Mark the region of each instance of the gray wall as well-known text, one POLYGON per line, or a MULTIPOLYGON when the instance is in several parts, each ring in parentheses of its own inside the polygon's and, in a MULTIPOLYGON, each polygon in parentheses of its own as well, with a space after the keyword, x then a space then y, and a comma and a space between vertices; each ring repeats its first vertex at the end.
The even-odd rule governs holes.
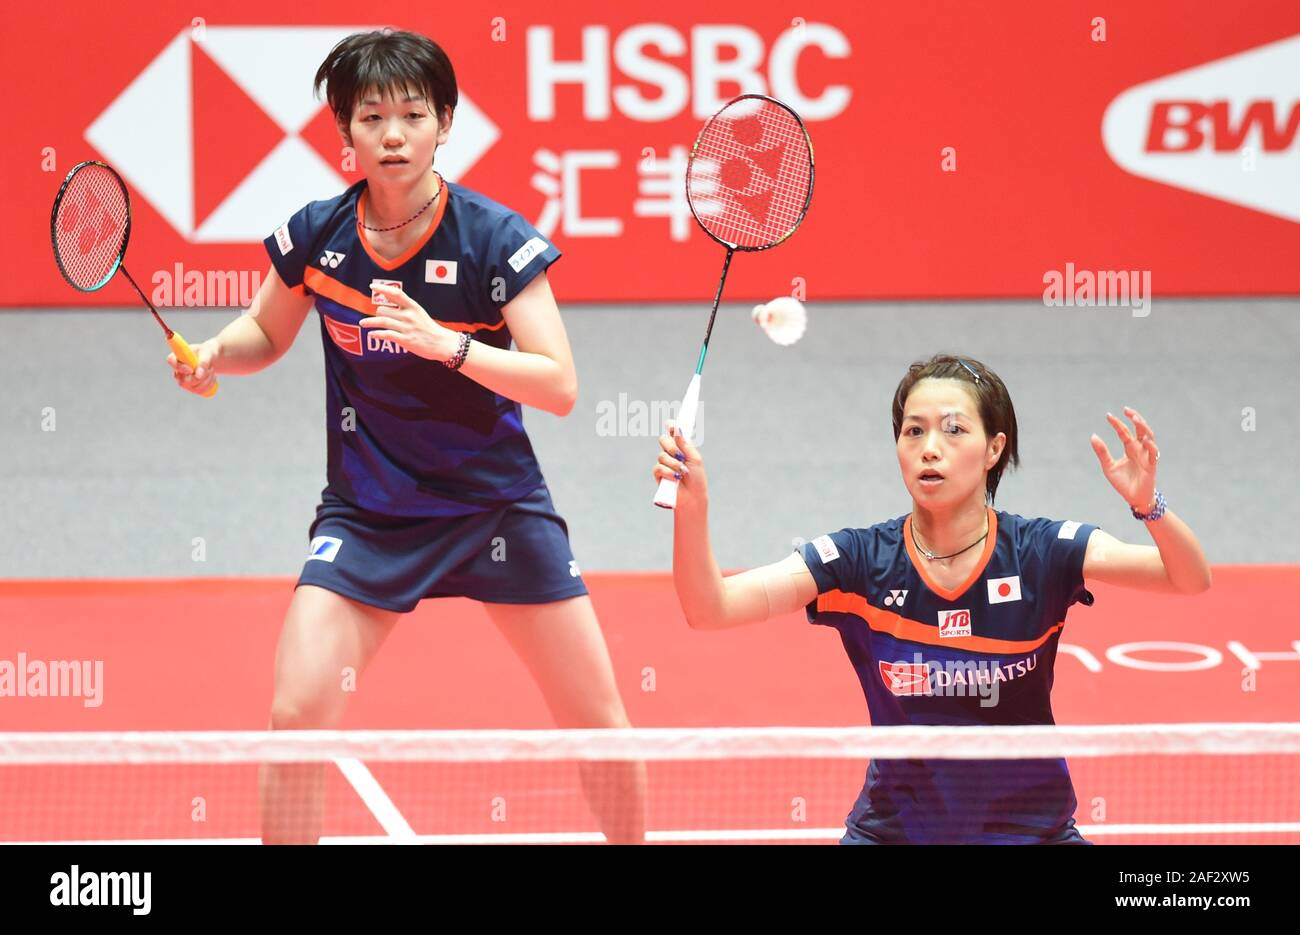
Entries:
MULTIPOLYGON (((1094 431, 1120 449, 1103 415, 1131 404, 1145 415, 1156 431, 1162 453, 1160 483, 1171 505, 1195 530, 1213 564, 1300 562, 1300 510, 1295 501, 1300 432, 1289 419, 1300 397, 1300 303, 1287 299, 1251 301, 1156 301, 1146 318, 1122 308, 1051 308, 1025 301, 810 305, 810 332, 792 348, 776 347, 750 322, 747 305, 723 306, 705 372, 701 438, 711 483, 713 543, 722 568, 743 568, 785 555, 791 538, 889 519, 911 509, 895 460, 888 407, 907 363, 944 349, 978 357, 1000 374, 1012 392, 1021 430, 1022 471, 1004 475, 996 506, 1009 512, 1095 522, 1127 541, 1150 541, 1101 473, 1088 439, 1094 431), (1242 430, 1244 407, 1256 410, 1256 431, 1242 430)), ((0 508, 0 578, 297 574, 305 554, 306 534, 325 475, 322 351, 313 314, 289 354, 269 371, 227 379, 215 400, 201 400, 173 386, 160 331, 144 310, 0 311, 0 470, 7 494, 0 508), (205 539, 206 561, 192 559, 193 538, 205 539), (45 408, 54 409, 55 431, 41 429, 45 408)), ((566 419, 527 409, 525 420, 583 570, 657 570, 671 565, 671 515, 651 506, 656 438, 598 435, 598 405, 677 399, 691 374, 707 315, 701 306, 569 306, 563 309, 582 384, 578 404, 566 419)), ((237 310, 174 310, 170 322, 194 342, 212 336, 237 310)))

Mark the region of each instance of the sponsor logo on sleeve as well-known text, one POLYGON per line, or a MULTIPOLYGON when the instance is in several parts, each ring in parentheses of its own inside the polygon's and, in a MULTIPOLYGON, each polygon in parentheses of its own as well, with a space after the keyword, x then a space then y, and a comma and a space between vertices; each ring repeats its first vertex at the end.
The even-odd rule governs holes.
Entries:
POLYGON ((828 534, 815 538, 812 543, 816 549, 820 557, 823 565, 840 557, 837 548, 828 534))
POLYGON ((288 224, 286 223, 275 230, 274 234, 279 249, 282 255, 286 255, 293 250, 293 245, 289 231, 288 224))
POLYGON ((1058 535, 1058 539, 1073 539, 1081 524, 1076 521, 1064 521, 1061 526, 1058 535))
POLYGON ((519 272, 537 256, 545 252, 547 244, 539 237, 532 237, 508 259, 508 263, 515 272, 519 272))

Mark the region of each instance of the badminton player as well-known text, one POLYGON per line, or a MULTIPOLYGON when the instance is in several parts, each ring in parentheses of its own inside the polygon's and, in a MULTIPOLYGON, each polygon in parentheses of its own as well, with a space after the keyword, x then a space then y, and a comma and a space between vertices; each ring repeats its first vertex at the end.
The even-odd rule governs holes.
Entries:
MULTIPOLYGON (((282 627, 274 665, 273 729, 321 729, 335 727, 344 712, 346 672, 362 673, 400 617, 428 597, 464 596, 480 602, 535 679, 558 725, 566 729, 630 727, 593 606, 521 419, 525 404, 564 417, 574 406, 577 387, 572 355, 546 272, 561 252, 520 215, 477 192, 440 177, 434 154, 448 140, 458 95, 453 65, 440 47, 420 34, 385 30, 352 35, 334 46, 315 77, 365 178, 336 197, 304 206, 264 241, 272 266, 250 310, 196 350, 195 371, 168 358, 183 388, 201 394, 218 374, 247 374, 269 366, 288 350, 313 304, 319 314, 325 364, 328 481, 309 532, 311 546, 282 627)), ((297 764, 262 769, 263 841, 316 842, 321 831, 322 767, 297 764)), ((644 766, 612 763, 583 766, 583 785, 608 841, 633 843, 643 838, 644 766)))
MULTIPOLYGON (((1193 531, 1171 512, 1156 487, 1158 452, 1152 428, 1135 409, 1125 410, 1134 428, 1107 414, 1125 452, 1117 461, 1096 434, 1090 440, 1104 476, 1153 538, 1155 547, 1124 543, 1093 525, 997 512, 992 505, 1003 469, 1018 464, 1016 416, 1003 380, 976 360, 940 355, 911 365, 893 397, 892 418, 899 468, 913 507, 909 514, 865 528, 848 527, 816 538, 780 562, 723 578, 713 556, 707 530, 708 488, 700 453, 673 428, 663 437, 654 477, 680 477, 675 516, 674 583, 687 623, 699 630, 751 624, 806 607, 808 621, 837 628, 864 691, 873 725, 1053 725, 1050 696, 1057 643, 1069 607, 1094 602, 1085 584, 1096 581, 1168 594, 1193 594, 1209 589, 1212 574, 1193 531)), ((1074 825, 1076 799, 1065 760, 968 761, 936 760, 872 761, 864 787, 848 818, 842 843, 1086 843, 1074 825)))

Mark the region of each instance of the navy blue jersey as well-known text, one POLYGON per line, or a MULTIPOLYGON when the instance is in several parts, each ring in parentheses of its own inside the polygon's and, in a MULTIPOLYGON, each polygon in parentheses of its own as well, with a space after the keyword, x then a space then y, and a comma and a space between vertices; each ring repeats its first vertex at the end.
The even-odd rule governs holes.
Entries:
MULTIPOLYGON (((910 514, 866 528, 846 528, 804 544, 800 550, 817 585, 819 597, 805 609, 810 622, 836 627, 862 686, 873 725, 1053 725, 1050 695, 1057 644, 1070 605, 1095 601, 1081 577, 1087 542, 1096 526, 1041 518, 1031 519, 987 508, 989 531, 977 564, 965 582, 950 591, 931 580, 913 542, 910 514)), ((850 830, 880 841, 997 843, 1047 838, 1071 821, 1077 803, 1064 759, 972 761, 940 760, 872 761, 863 792, 849 819, 850 830)))
POLYGON ((518 214, 466 187, 443 182, 430 230, 402 256, 389 260, 375 253, 357 226, 364 219, 367 185, 363 179, 335 198, 310 203, 264 240, 273 265, 288 288, 315 296, 325 357, 328 491, 371 512, 406 516, 456 516, 493 510, 523 498, 544 482, 523 424, 521 406, 438 362, 422 358, 358 325, 361 319, 383 313, 383 298, 370 290, 376 280, 399 284, 435 321, 454 330, 471 332, 476 340, 508 350, 512 340, 501 309, 560 256, 560 251, 518 214))

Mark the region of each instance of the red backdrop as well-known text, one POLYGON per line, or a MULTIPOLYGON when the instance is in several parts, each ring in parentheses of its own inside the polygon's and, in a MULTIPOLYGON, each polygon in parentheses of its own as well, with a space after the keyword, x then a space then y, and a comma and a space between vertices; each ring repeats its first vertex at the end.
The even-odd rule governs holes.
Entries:
POLYGON ((327 111, 311 97, 311 78, 329 44, 352 29, 388 24, 431 34, 452 55, 464 97, 448 149, 438 155, 445 174, 514 208, 549 232, 566 255, 551 276, 563 301, 710 300, 723 255, 672 202, 674 147, 688 147, 705 115, 742 89, 773 93, 804 111, 817 157, 816 189, 807 222, 795 238, 767 254, 739 256, 728 281, 728 298, 770 298, 802 283, 808 299, 1043 295, 1045 274, 1054 270, 1146 270, 1155 295, 1300 293, 1300 7, 1290 0, 1252 4, 1249 18, 1224 3, 1163 0, 1121 6, 1032 0, 803 4, 794 20, 743 3, 713 2, 701 24, 698 5, 666 0, 652 16, 591 2, 542 5, 507 2, 453 17, 413 5, 362 16, 354 3, 230 0, 196 23, 194 4, 143 2, 129 19, 103 18, 94 3, 24 4, 7 11, 1 58, 11 92, 4 174, 11 211, 4 251, 11 273, 0 280, 0 305, 129 304, 134 296, 120 277, 99 293, 81 297, 62 282, 53 264, 47 232, 50 201, 70 166, 87 157, 117 164, 132 188, 136 214, 127 266, 144 288, 158 271, 266 271, 260 240, 303 202, 337 193, 349 181, 327 111))

